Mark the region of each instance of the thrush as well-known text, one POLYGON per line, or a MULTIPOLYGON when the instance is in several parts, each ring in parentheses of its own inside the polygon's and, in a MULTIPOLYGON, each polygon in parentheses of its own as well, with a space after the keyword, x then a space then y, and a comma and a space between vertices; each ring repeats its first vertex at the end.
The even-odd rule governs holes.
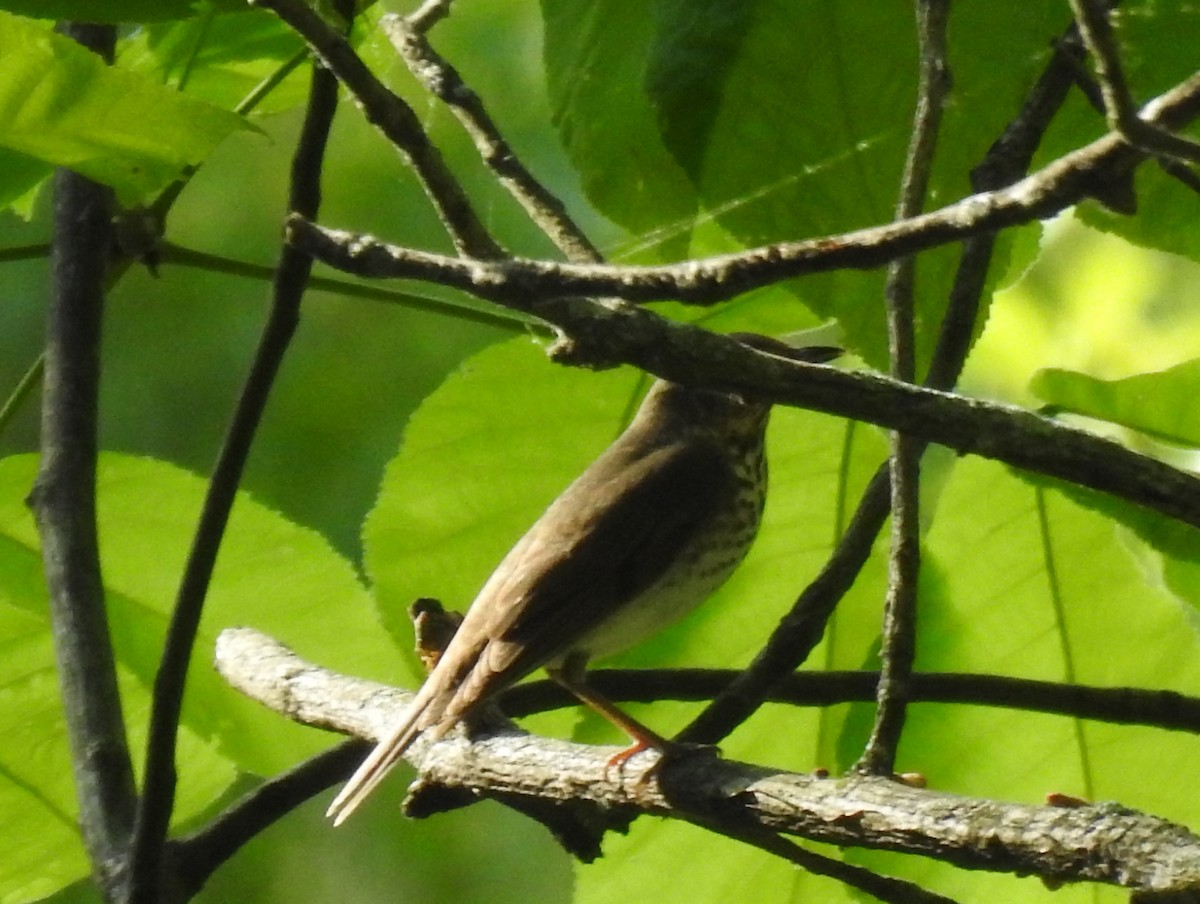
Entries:
MULTIPOLYGON (((737 394, 659 380, 653 383, 630 425, 553 503, 504 558, 477 595, 460 626, 397 725, 371 753, 333 801, 328 812, 338 825, 367 797, 422 732, 436 740, 502 690, 544 665, 553 678, 628 733, 636 743, 613 760, 620 761, 649 746, 664 750, 668 742, 619 710, 585 684, 586 662, 623 650, 681 617, 712 594, 743 560, 757 533, 765 501, 767 478, 764 440, 770 404, 737 394)), ((737 340, 780 356, 812 362, 829 361, 841 350, 827 347, 795 348, 759 335, 737 334, 737 340)))

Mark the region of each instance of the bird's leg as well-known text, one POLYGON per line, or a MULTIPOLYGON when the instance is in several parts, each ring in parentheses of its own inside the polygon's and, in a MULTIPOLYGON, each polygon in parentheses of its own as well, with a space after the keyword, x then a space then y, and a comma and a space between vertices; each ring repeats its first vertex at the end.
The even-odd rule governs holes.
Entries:
POLYGON ((647 749, 654 749, 665 755, 674 747, 673 743, 619 709, 614 703, 588 685, 586 681, 586 657, 571 653, 560 665, 546 668, 549 676, 587 706, 629 736, 633 743, 630 747, 613 755, 607 762, 606 770, 615 766, 621 771, 628 760, 647 749))

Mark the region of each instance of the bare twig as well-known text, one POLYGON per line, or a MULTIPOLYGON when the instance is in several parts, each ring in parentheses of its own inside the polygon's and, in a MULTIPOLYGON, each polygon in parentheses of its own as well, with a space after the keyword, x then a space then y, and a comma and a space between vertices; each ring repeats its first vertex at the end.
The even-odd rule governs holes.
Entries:
MULTIPOLYGON (((862 846, 919 854, 968 868, 1039 875, 1055 881, 1097 881, 1143 890, 1167 891, 1200 887, 1200 840, 1182 827, 1113 804, 1067 808, 1003 803, 918 789, 880 777, 817 778, 698 755, 660 764, 647 756, 652 775, 630 767, 620 774, 606 765, 617 748, 578 745, 505 730, 465 739, 458 731, 434 743, 421 738, 406 755, 420 766, 424 784, 471 788, 475 794, 568 801, 583 800, 670 817, 714 819, 725 825, 794 835, 843 846, 862 846)), ((297 721, 375 739, 393 723, 412 696, 360 679, 342 677, 304 662, 277 643, 247 628, 222 632, 217 647, 217 668, 236 688, 297 721)))
MULTIPOLYGON (((518 306, 533 298, 524 309, 539 315, 537 300, 562 296, 610 296, 636 302, 668 299, 707 305, 790 277, 842 269, 872 269, 904 256, 988 232, 1049 217, 1090 196, 1096 183, 1136 165, 1146 155, 1128 145, 1120 135, 1113 133, 1060 158, 1034 174, 1005 188, 976 194, 941 209, 897 222, 828 237, 769 245, 747 251, 662 266, 626 266, 562 263, 520 258, 493 261, 465 260, 392 246, 362 234, 323 229, 294 217, 290 225, 292 237, 330 265, 365 276, 421 279, 440 282, 501 303, 518 306)), ((1180 125, 1200 115, 1200 77, 1198 73, 1146 106, 1149 120, 1167 126, 1180 125)))
POLYGON ((23 404, 30 396, 33 390, 41 381, 44 371, 46 361, 45 352, 41 352, 22 376, 13 390, 0 408, 0 434, 2 434, 23 404))
MULTIPOLYGON (((910 678, 916 650, 916 599, 920 560, 920 461, 926 445, 921 438, 894 431, 890 438, 890 506, 892 514, 888 590, 885 603, 881 652, 881 673, 875 722, 858 767, 867 773, 891 775, 906 714, 910 678)), ((899 221, 919 214, 925 204, 944 104, 951 84, 945 47, 948 0, 915 0, 920 64, 916 110, 896 214, 899 221)), ((891 263, 886 284, 888 336, 892 377, 900 381, 914 382, 916 363, 914 308, 916 258, 908 255, 891 263)))
POLYGON ((347 776, 369 748, 362 741, 347 741, 309 759, 286 772, 256 787, 199 831, 171 843, 170 859, 180 887, 193 894, 199 891, 211 875, 246 843, 294 809, 347 776))
MULTIPOLYGON (((749 667, 735 678, 682 734, 686 739, 716 744, 754 712, 774 686, 802 664, 819 641, 836 605, 858 574, 889 511, 889 475, 886 467, 876 474, 864 493, 850 525, 818 577, 804 591, 749 667)), ((1080 50, 1070 35, 1059 42, 1056 52, 1021 109, 972 174, 977 190, 997 189, 1015 181, 1025 173, 1047 127, 1065 99, 1073 81, 1074 64, 1068 56, 1080 50)), ((987 233, 966 240, 926 382, 930 388, 949 390, 956 384, 971 343, 995 243, 995 234, 987 233)))
MULTIPOLYGON (((47 316, 40 469, 30 499, 41 536, 53 636, 82 832, 94 878, 107 897, 115 898, 126 880, 126 851, 133 822, 136 794, 102 585, 95 502, 101 328, 106 274, 111 245, 112 191, 64 168, 55 174, 54 235, 51 266, 53 282, 47 316)), ((111 62, 117 32, 115 27, 67 24, 62 32, 111 62)))
MULTIPOLYGON (((309 282, 309 288, 340 296, 367 299, 401 306, 413 310, 439 314, 464 322, 473 322, 510 331, 549 332, 537 321, 507 309, 483 305, 471 299, 461 300, 457 298, 440 299, 430 294, 384 288, 371 284, 313 276, 309 282)), ((269 282, 275 276, 273 267, 191 249, 165 241, 159 251, 162 264, 169 264, 269 282)))
POLYGON ((428 91, 446 103, 472 140, 484 163, 544 233, 569 260, 582 263, 603 261, 599 251, 569 217, 562 202, 537 180, 519 159, 490 116, 478 95, 465 84, 457 71, 431 47, 423 32, 402 16, 392 14, 382 17, 380 24, 410 71, 428 91))
MULTIPOLYGON (((1200 734, 1200 698, 1171 691, 1126 687, 1099 687, 971 673, 913 673, 912 701, 917 703, 968 704, 1061 715, 1113 724, 1139 725, 1200 734)), ((735 684, 743 673, 736 669, 681 669, 593 670, 587 674, 597 690, 615 702, 650 703, 661 700, 701 701, 711 699, 735 684)), ((849 702, 867 702, 874 698, 879 673, 871 671, 806 671, 792 671, 770 688, 766 701, 803 706, 824 706, 849 702)), ((578 700, 550 680, 527 682, 505 691, 500 701, 504 712, 513 717, 578 705, 578 700)))
POLYGON ((1069 0, 1080 32, 1094 61, 1102 95, 1105 114, 1110 128, 1118 132, 1132 144, 1148 153, 1166 155, 1193 162, 1200 162, 1200 143, 1146 122, 1139 113, 1126 80, 1108 10, 1099 0, 1069 0))
POLYGON ((438 22, 447 17, 450 13, 453 0, 426 0, 421 6, 408 16, 408 20, 413 29, 421 33, 426 33, 438 22))
POLYGON ((355 52, 345 37, 326 24, 304 0, 252 0, 253 4, 271 10, 305 39, 323 62, 350 91, 367 118, 403 153, 423 186, 459 253, 468 257, 494 259, 503 257, 506 253, 495 241, 479 218, 461 184, 449 169, 440 151, 430 140, 411 107, 379 81, 355 52))
MULTIPOLYGON (((213 567, 252 442, 285 351, 299 319, 299 307, 311 267, 311 257, 291 246, 284 246, 276 273, 272 307, 253 363, 216 464, 175 603, 155 684, 146 757, 144 785, 135 828, 130 900, 136 904, 155 904, 159 900, 163 859, 176 782, 175 749, 186 676, 213 567)), ((305 121, 292 164, 289 208, 297 214, 315 216, 320 200, 320 176, 326 141, 337 103, 338 82, 326 69, 315 67, 305 121)))
POLYGON ((696 818, 688 820, 711 831, 775 855, 811 873, 832 878, 888 904, 956 904, 953 900, 922 888, 914 883, 879 874, 849 863, 809 851, 798 844, 773 833, 741 827, 726 821, 696 818))

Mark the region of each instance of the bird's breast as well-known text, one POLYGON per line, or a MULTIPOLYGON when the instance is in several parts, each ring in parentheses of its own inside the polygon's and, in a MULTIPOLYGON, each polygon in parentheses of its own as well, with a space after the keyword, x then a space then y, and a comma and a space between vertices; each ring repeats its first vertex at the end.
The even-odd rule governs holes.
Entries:
POLYGON ((748 450, 748 455, 736 457, 730 499, 716 507, 707 522, 682 549, 657 580, 623 606, 573 646, 571 653, 585 652, 588 659, 603 658, 631 647, 680 619, 702 603, 726 581, 746 556, 757 534, 764 508, 766 488, 766 458, 748 450))

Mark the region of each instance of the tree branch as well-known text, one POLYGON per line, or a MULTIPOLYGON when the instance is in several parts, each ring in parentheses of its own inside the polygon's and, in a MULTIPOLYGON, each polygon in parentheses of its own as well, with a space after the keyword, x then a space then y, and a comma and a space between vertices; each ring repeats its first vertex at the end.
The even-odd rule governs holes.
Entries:
MULTIPOLYGON (((758 395, 775 403, 825 412, 915 434, 963 453, 974 454, 1105 492, 1200 528, 1200 479, 1109 440, 1013 406, 998 404, 915 386, 870 373, 846 373, 824 366, 785 361, 690 325, 671 322, 643 309, 565 297, 540 306, 539 311, 609 361, 623 361, 675 382, 706 385, 758 395)), ((292 218, 293 236, 304 232, 300 247, 325 253, 321 229, 292 218)))
MULTIPOLYGON (((296 217, 289 223, 291 239, 328 264, 363 276, 419 279, 443 283, 499 303, 516 306, 542 317, 537 308, 556 296, 609 296, 635 302, 671 300, 707 305, 792 277, 841 269, 873 269, 897 258, 984 233, 1049 217, 1091 196, 1117 173, 1124 173, 1146 157, 1114 132, 1054 161, 1036 173, 1008 187, 973 195, 938 210, 892 223, 828 237, 774 244, 747 251, 662 266, 624 266, 560 263, 518 257, 502 260, 465 260, 392 246, 366 235, 323 229, 296 217)), ((1144 118, 1165 128, 1180 127, 1200 115, 1200 77, 1198 73, 1142 108, 1144 118)))
MULTIPOLYGON (((214 469, 174 606, 155 683, 146 755, 144 784, 135 826, 130 898, 132 904, 157 904, 160 898, 166 838, 174 801, 176 779, 175 750, 187 672, 212 572, 247 458, 276 376, 299 319, 299 306, 311 269, 312 259, 301 250, 285 245, 276 271, 272 305, 256 354, 214 469)), ((306 116, 291 167, 289 209, 299 215, 314 216, 319 207, 321 167, 329 131, 337 104, 338 83, 326 69, 314 67, 306 116)))
MULTIPOLYGON (((920 463, 926 444, 918 437, 895 431, 891 434, 889 455, 891 527, 888 588, 885 601, 881 651, 882 668, 873 727, 858 767, 867 773, 891 775, 906 716, 910 679, 916 653, 917 593, 920 563, 920 463)), ((951 85, 946 46, 947 0, 915 0, 920 64, 916 110, 896 213, 898 221, 915 215, 924 209, 944 104, 951 85)), ((891 373, 896 380, 914 382, 916 378, 915 302, 916 258, 910 255, 891 262, 885 289, 891 373)))
MULTIPOLYGON (((108 628, 96 525, 95 497, 101 330, 106 274, 112 246, 112 191, 64 168, 55 174, 54 231, 51 265, 53 286, 48 307, 40 469, 29 501, 37 518, 49 597, 51 623, 82 832, 94 878, 105 897, 114 900, 126 880, 126 850, 133 822, 136 794, 117 680, 115 658, 108 628)), ((63 33, 111 61, 117 30, 110 26, 68 24, 63 33)))
MULTIPOLYGON (((836 779, 786 773, 699 754, 664 763, 651 759, 647 774, 613 770, 606 764, 616 748, 572 744, 506 730, 478 734, 470 742, 458 731, 433 744, 419 739, 406 757, 422 770, 422 784, 470 789, 474 795, 571 802, 581 800, 668 817, 699 819, 744 831, 759 829, 845 846, 859 846, 919 854, 967 868, 1038 875, 1053 881, 1097 881, 1139 890, 1170 891, 1200 888, 1200 839, 1182 827, 1112 804, 1065 807, 1010 804, 919 789, 880 777, 852 776, 836 779)), ((296 721, 377 740, 397 718, 412 695, 360 679, 343 677, 305 662, 274 641, 248 629, 232 629, 218 638, 216 661, 220 673, 238 689, 296 721)))
POLYGON ((1118 132, 1133 145, 1148 153, 1163 154, 1194 162, 1200 162, 1200 144, 1184 136, 1177 135, 1148 123, 1142 119, 1134 102, 1127 83, 1106 5, 1094 0, 1070 0, 1070 4, 1082 36, 1094 60, 1103 100, 1103 107, 1110 128, 1118 132))
POLYGON ((482 161, 493 173, 496 179, 522 207, 530 218, 569 260, 582 263, 603 261, 601 254, 588 238, 569 217, 562 202, 534 177, 517 156, 488 113, 480 97, 464 83, 457 70, 435 51, 429 43, 423 30, 402 16, 390 14, 381 18, 380 25, 415 78, 431 93, 448 106, 474 144, 482 161))
MULTIPOLYGON (((252 4, 270 10, 305 39, 321 60, 351 92, 369 122, 378 128, 404 155, 420 181, 459 253, 468 257, 496 259, 505 256, 504 249, 494 240, 478 216, 463 187, 448 167, 439 149, 430 140, 413 109, 380 81, 355 52, 345 37, 326 24, 304 0, 251 0, 252 4)), ((425 16, 435 15, 436 4, 425 16)))

